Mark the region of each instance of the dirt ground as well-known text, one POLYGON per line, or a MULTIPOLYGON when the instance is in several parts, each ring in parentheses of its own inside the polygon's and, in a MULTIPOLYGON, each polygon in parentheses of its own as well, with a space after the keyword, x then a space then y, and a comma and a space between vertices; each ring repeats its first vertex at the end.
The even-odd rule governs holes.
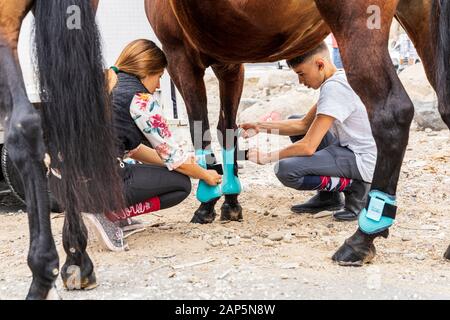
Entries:
MULTIPOLYGON (((289 211, 290 205, 307 200, 313 193, 290 190, 280 185, 273 174, 273 166, 260 167, 249 163, 242 163, 241 176, 244 190, 240 198, 244 211, 244 221, 225 223, 217 221, 210 225, 191 225, 189 221, 198 205, 194 192, 185 202, 174 208, 141 218, 148 224, 147 230, 128 238, 130 252, 112 253, 103 249, 93 235, 90 239, 88 250, 95 264, 99 287, 91 291, 71 292, 63 290, 61 280, 56 282, 62 299, 450 299, 450 262, 443 259, 443 254, 450 243, 450 132, 419 131, 413 128, 402 171, 398 194, 399 208, 398 218, 388 240, 382 239, 376 241, 378 253, 373 263, 360 268, 347 268, 334 265, 330 258, 343 241, 357 229, 357 223, 338 223, 328 216, 317 219, 310 215, 295 215, 289 211)), ((0 299, 24 299, 31 280, 31 274, 26 264, 28 245, 28 229, 27 218, 20 207, 7 197, 3 199, 0 211, 0 299)), ((65 256, 61 241, 63 216, 52 215, 53 232, 62 264, 65 256)), ((217 86, 213 82, 209 84, 210 106, 217 105, 217 86)), ((256 89, 245 90, 244 96, 251 97, 256 89)), ((213 110, 211 119, 213 123, 218 110, 213 110)), ((220 215, 221 200, 215 209, 220 215)))

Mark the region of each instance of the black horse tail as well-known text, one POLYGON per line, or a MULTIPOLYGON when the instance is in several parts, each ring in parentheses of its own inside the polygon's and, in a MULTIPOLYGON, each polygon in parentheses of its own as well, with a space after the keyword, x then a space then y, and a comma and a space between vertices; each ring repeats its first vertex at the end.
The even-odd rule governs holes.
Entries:
POLYGON ((42 119, 45 139, 51 159, 51 165, 53 174, 50 180, 50 190, 69 212, 79 211, 98 212, 120 208, 123 204, 122 185, 118 170, 117 155, 112 126, 112 118, 103 67, 100 37, 93 8, 88 0, 37 0, 35 8, 35 37, 42 106, 42 119))
POLYGON ((436 49, 436 88, 439 100, 439 108, 443 118, 449 127, 450 125, 450 64, 450 1, 446 0, 434 0, 433 7, 433 15, 431 19, 432 27, 432 31, 435 37, 436 49))

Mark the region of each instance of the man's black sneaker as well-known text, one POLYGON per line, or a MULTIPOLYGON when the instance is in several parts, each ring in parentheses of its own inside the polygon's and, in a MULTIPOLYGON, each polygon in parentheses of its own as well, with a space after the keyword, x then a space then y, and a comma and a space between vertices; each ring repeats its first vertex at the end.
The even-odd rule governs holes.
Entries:
POLYGON ((291 211, 298 214, 308 213, 313 214, 318 213, 324 211, 336 211, 342 209, 344 205, 341 193, 339 192, 333 192, 319 191, 317 194, 304 204, 295 205, 291 207, 291 211))

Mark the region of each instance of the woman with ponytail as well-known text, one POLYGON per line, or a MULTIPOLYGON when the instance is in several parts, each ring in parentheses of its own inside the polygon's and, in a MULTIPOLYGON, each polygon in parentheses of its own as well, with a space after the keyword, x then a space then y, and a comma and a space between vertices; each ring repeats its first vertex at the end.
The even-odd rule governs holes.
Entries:
POLYGON ((140 39, 132 42, 124 49, 114 66, 107 71, 108 86, 112 97, 113 113, 113 120, 117 142, 117 156, 119 160, 120 170, 124 183, 124 194, 127 208, 102 215, 86 214, 87 219, 93 224, 107 247, 114 252, 124 250, 123 232, 136 230, 142 227, 140 223, 132 219, 133 217, 172 207, 182 202, 190 194, 191 188, 190 178, 201 179, 210 185, 215 186, 221 183, 222 178, 216 171, 204 169, 197 164, 194 157, 184 152, 172 138, 172 134, 162 113, 162 109, 154 95, 155 91, 160 88, 160 79, 167 65, 166 56, 151 40, 140 39), (125 162, 123 158, 130 158, 136 160, 135 164, 125 162))

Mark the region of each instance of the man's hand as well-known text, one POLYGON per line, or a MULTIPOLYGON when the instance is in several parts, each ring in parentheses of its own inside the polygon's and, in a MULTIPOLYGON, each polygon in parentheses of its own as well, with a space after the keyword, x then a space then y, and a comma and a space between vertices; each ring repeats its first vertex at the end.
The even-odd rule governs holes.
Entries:
POLYGON ((257 123, 243 123, 245 124, 241 124, 239 127, 244 130, 242 136, 247 139, 255 136, 258 134, 260 129, 257 123))
POLYGON ((248 153, 248 160, 257 164, 261 165, 265 165, 271 163, 271 158, 270 153, 262 152, 257 149, 250 149, 248 153))

